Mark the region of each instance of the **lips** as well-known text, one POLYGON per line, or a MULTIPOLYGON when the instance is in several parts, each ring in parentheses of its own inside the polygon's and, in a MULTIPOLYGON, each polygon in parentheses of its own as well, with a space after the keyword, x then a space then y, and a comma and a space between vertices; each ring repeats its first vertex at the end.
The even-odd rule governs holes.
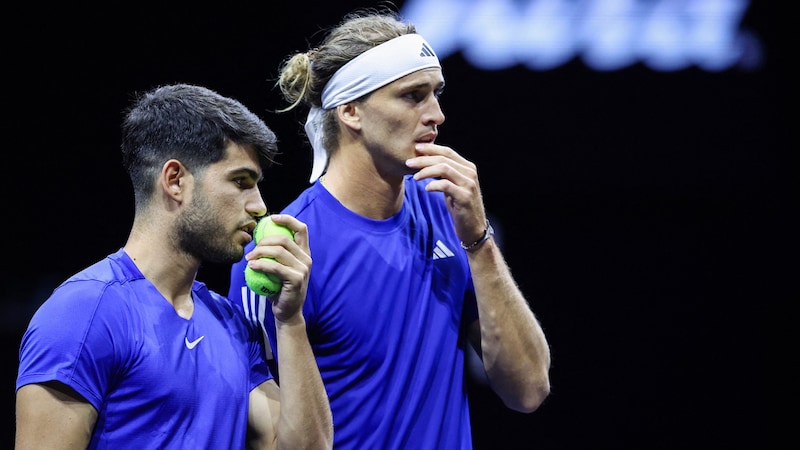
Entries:
POLYGON ((434 130, 420 136, 414 141, 414 145, 413 152, 414 156, 421 156, 425 154, 425 153, 415 148, 421 144, 433 144, 436 138, 438 133, 434 130))
POLYGON ((437 136, 437 133, 433 132, 431 132, 420 137, 416 142, 419 143, 430 143, 434 142, 437 136))
POLYGON ((256 223, 251 221, 246 225, 239 228, 239 230, 247 234, 251 239, 252 240, 253 233, 256 226, 256 223))

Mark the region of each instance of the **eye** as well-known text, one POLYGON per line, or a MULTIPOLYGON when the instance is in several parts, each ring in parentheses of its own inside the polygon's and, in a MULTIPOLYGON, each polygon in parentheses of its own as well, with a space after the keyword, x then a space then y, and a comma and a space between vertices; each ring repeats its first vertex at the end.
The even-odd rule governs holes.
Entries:
POLYGON ((259 182, 263 181, 263 178, 260 173, 249 169, 241 169, 229 173, 229 180, 233 183, 240 189, 244 190, 256 187, 259 182))
POLYGON ((246 176, 233 177, 233 181, 239 188, 244 189, 250 189, 256 185, 255 181, 251 178, 246 176))
POLYGON ((417 89, 407 92, 402 96, 416 103, 422 103, 428 100, 431 96, 437 100, 443 95, 444 87, 432 90, 424 89, 417 89))
POLYGON ((418 103, 424 100, 425 96, 426 95, 422 92, 418 90, 414 90, 414 91, 407 92, 404 96, 406 98, 418 103))

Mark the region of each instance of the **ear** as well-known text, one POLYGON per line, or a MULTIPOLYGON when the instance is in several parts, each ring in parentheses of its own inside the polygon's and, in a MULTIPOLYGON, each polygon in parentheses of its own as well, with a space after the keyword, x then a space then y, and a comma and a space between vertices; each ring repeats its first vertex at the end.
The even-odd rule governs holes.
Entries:
POLYGON ((185 179, 184 179, 188 173, 185 167, 178 160, 172 159, 163 164, 160 176, 160 185, 165 195, 177 201, 182 201, 184 194, 184 190, 186 186, 185 179))
POLYGON ((347 127, 353 130, 359 131, 361 129, 361 125, 359 112, 356 106, 357 102, 350 102, 336 107, 337 115, 340 121, 347 127))

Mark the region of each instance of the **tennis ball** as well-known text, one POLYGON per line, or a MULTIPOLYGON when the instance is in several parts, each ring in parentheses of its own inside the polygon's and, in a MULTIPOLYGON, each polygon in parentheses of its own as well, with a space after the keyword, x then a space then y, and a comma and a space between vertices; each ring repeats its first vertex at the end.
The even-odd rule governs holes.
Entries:
MULTIPOLYGON (((254 270, 247 266, 245 268, 245 279, 246 283, 251 290, 261 295, 272 296, 278 293, 282 285, 282 281, 277 275, 254 270)), ((282 234, 294 239, 294 232, 285 226, 274 223, 270 217, 264 217, 258 222, 253 234, 254 241, 257 243, 263 237, 269 235, 278 235, 282 234)))

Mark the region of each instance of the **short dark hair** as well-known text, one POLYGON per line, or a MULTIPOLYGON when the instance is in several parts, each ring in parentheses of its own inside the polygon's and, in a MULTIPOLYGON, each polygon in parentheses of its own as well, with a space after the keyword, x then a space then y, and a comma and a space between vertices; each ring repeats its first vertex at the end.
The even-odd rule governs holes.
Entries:
POLYGON ((224 158, 226 149, 231 142, 256 149, 262 169, 271 166, 278 151, 276 135, 261 119, 237 100, 223 96, 212 90, 201 86, 185 84, 174 84, 157 87, 138 96, 126 111, 122 125, 122 164, 132 180, 137 208, 148 201, 153 192, 155 179, 164 162, 170 159, 177 159, 191 171, 202 172, 207 166, 224 158))

